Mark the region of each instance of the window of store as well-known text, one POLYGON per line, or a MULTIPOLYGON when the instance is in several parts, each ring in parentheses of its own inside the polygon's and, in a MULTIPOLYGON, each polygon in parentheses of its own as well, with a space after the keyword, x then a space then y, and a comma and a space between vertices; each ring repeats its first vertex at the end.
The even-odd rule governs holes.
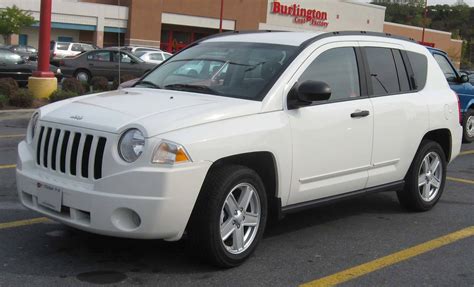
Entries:
POLYGON ((24 34, 20 34, 19 37, 19 45, 26 45, 24 46, 28 45, 28 35, 24 34))
POLYGON ((58 36, 58 41, 61 42, 73 42, 73 38, 68 36, 58 36))

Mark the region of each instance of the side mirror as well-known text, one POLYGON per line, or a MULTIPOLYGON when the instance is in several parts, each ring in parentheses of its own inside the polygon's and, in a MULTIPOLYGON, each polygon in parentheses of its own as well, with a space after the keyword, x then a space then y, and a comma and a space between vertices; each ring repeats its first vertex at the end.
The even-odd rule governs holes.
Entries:
POLYGON ((300 107, 309 105, 317 101, 325 101, 329 99, 331 95, 331 88, 326 82, 309 80, 297 85, 295 85, 291 91, 288 97, 288 107, 291 109, 299 108, 300 107))
POLYGON ((459 79, 460 83, 465 83, 469 82, 469 76, 465 74, 461 75, 459 79))

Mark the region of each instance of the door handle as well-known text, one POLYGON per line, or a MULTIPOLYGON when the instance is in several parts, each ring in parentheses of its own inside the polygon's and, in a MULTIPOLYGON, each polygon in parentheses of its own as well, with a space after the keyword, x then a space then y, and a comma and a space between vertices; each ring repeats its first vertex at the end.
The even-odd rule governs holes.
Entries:
POLYGON ((366 110, 361 111, 359 110, 356 111, 352 113, 351 112, 351 117, 354 118, 358 118, 365 117, 369 116, 370 112, 366 110))

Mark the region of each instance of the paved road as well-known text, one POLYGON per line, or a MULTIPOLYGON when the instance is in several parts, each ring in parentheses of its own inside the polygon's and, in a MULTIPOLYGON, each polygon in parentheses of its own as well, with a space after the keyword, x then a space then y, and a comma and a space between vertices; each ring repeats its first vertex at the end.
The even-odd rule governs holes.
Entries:
POLYGON ((93 284, 110 284, 114 286, 295 286, 321 278, 347 286, 474 286, 474 152, 474 145, 463 145, 464 153, 449 168, 448 174, 451 178, 440 202, 432 211, 423 213, 409 213, 400 208, 394 193, 379 193, 288 216, 276 225, 268 229, 255 255, 243 266, 229 270, 219 270, 201 263, 190 255, 185 241, 175 242, 129 240, 94 235, 72 229, 50 221, 24 222, 19 221, 41 217, 18 204, 15 186, 15 170, 7 166, 15 163, 16 146, 25 130, 27 120, 20 116, 2 114, 0 121, 0 286, 85 286, 93 284), (446 235, 441 240, 430 241, 446 235))

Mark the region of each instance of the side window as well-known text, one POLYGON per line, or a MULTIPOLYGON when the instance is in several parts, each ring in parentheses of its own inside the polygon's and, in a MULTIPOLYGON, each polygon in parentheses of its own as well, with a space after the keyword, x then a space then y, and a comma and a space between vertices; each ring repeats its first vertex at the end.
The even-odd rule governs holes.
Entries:
POLYGON ((65 50, 67 51, 69 47, 69 43, 63 43, 57 42, 56 45, 56 49, 59 50, 65 50))
POLYGON ((71 51, 80 52, 82 51, 82 46, 79 44, 72 44, 71 51))
POLYGON ((411 52, 407 51, 406 53, 408 57, 411 67, 413 71, 413 75, 415 87, 412 87, 416 90, 418 90, 423 89, 426 83, 427 77, 427 59, 425 55, 413 52, 411 52))
POLYGON ((163 59, 161 53, 150 53, 149 55, 149 59, 151 60, 155 60, 162 61, 163 59))
POLYGON ((383 48, 367 47, 365 49, 370 73, 370 77, 373 90, 373 95, 378 96, 382 96, 386 95, 400 92, 400 88, 397 71, 393 54, 391 49, 387 48, 383 48))
POLYGON ((324 52, 316 58, 304 72, 297 82, 301 83, 308 80, 321 81, 326 82, 331 87, 332 93, 330 99, 330 101, 347 99, 360 97, 360 89, 358 69, 355 51, 354 48, 348 47, 341 48, 335 48, 324 52))
POLYGON ((99 52, 92 52, 87 55, 87 60, 91 61, 110 62, 111 58, 110 53, 109 51, 101 51, 99 52))
POLYGON ((392 51, 394 58, 396 66, 398 78, 399 83, 401 92, 409 92, 410 90, 409 80, 407 72, 406 67, 403 61, 400 50, 393 49, 392 51))
POLYGON ((434 54, 433 56, 441 68, 445 76, 448 81, 452 82, 456 81, 457 75, 456 77, 456 73, 454 69, 451 65, 446 57, 442 55, 438 54, 434 54))

